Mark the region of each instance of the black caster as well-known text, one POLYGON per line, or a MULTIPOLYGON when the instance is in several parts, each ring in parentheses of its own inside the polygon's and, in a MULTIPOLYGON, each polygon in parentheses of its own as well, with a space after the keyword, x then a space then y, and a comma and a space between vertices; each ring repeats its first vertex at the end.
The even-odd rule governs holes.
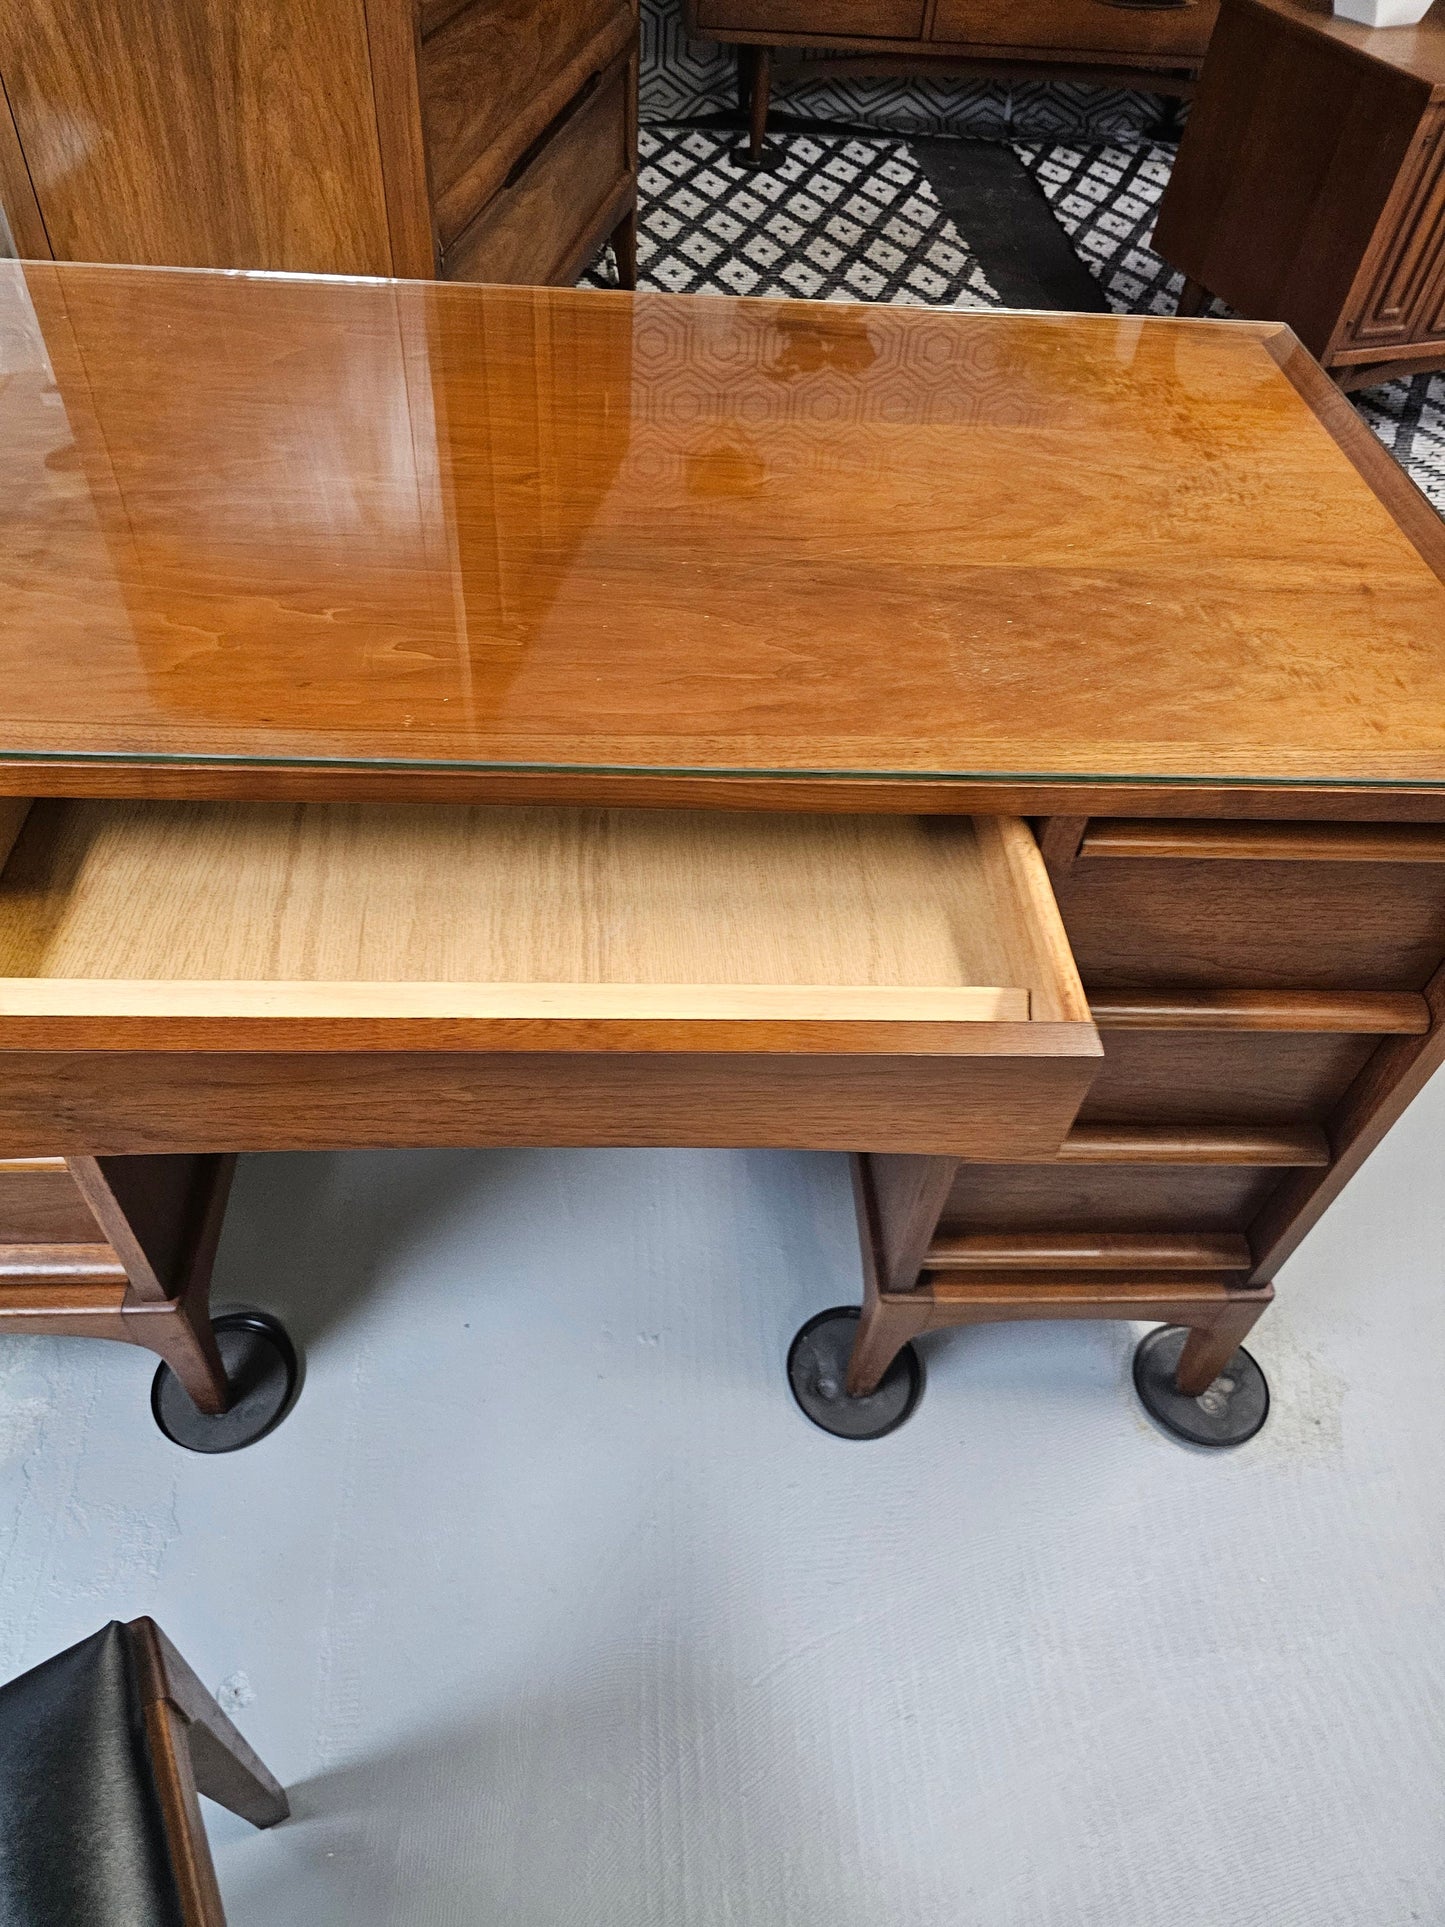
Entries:
POLYGON ((726 158, 731 167, 746 172, 772 171, 784 158, 784 150, 773 143, 764 143, 756 159, 751 155, 749 143, 745 140, 729 151, 726 158))
POLYGON ((1185 1327, 1167 1326, 1150 1331, 1140 1342, 1132 1359, 1135 1389, 1146 1410, 1171 1434, 1192 1444, 1217 1448, 1237 1446, 1254 1437, 1265 1423, 1271 1405, 1268 1384, 1256 1360, 1243 1348, 1236 1350, 1225 1369, 1204 1393, 1190 1398, 1175 1389, 1175 1371, 1189 1333, 1185 1327))
POLYGON ((169 1366, 163 1363, 154 1377, 151 1397, 152 1413, 164 1436, 188 1450, 209 1454, 235 1452, 260 1440, 280 1424, 294 1401, 300 1382, 300 1363, 294 1346, 281 1321, 268 1314, 252 1311, 236 1311, 217 1316, 211 1324, 235 1397, 229 1409, 219 1416, 201 1413, 169 1366))
POLYGON ((789 1381, 797 1404, 813 1423, 836 1437, 857 1440, 879 1439, 902 1425, 915 1409, 923 1388, 923 1367, 914 1346, 906 1344, 896 1356, 876 1391, 860 1399, 848 1396, 845 1378, 860 1316, 856 1308, 840 1307, 819 1313, 805 1323, 791 1343, 787 1365, 789 1381))

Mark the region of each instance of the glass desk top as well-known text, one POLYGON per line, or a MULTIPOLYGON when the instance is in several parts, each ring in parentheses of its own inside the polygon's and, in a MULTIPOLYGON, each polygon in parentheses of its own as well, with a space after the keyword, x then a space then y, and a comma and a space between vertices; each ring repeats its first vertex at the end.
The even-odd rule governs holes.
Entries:
POLYGON ((1445 595, 1440 524, 1286 332, 1268 325, 946 311, 0 262, 0 760, 268 765, 1277 784, 1445 785, 1445 595))

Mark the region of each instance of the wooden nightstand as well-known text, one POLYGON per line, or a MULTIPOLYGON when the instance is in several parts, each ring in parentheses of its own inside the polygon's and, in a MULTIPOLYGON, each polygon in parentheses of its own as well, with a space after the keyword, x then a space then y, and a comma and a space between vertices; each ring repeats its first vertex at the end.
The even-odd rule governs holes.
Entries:
POLYGON ((1445 6, 1437 4, 1418 27, 1373 30, 1338 19, 1316 0, 1225 0, 1158 224, 1154 247, 1188 277, 1180 313, 1197 313, 1212 293, 1245 316, 1286 321, 1345 389, 1445 365, 1445 6))

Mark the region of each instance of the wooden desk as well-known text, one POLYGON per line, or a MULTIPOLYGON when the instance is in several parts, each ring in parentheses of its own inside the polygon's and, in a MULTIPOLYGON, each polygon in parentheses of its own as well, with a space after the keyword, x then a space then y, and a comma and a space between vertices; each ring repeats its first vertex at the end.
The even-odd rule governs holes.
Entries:
POLYGON ((1184 1377, 1202 1391, 1270 1298, 1273 1275, 1445 1051, 1445 541, 1438 521, 1286 330, 1268 325, 1017 315, 0 264, 0 790, 9 858, 0 880, 0 1168, 0 1318, 163 1343, 200 1400, 225 1397, 206 1345, 205 1289, 231 1153, 262 1148, 464 1144, 801 1145, 855 1150, 868 1289, 854 1384, 862 1390, 915 1331, 1014 1317, 1165 1317, 1192 1329, 1184 1377))
POLYGON ((1213 293, 1243 314, 1287 322, 1346 390, 1445 366, 1445 4, 1437 4, 1417 26, 1375 30, 1335 17, 1327 0, 1226 0, 1157 223, 1154 246, 1188 277, 1179 312, 1198 313, 1213 293))

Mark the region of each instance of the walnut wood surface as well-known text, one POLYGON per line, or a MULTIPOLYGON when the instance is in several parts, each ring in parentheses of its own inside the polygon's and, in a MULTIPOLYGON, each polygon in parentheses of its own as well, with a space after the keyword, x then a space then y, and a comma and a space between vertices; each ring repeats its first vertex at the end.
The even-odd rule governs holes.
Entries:
POLYGON ((1095 990, 1088 999, 1095 1024, 1110 1030, 1193 1030, 1231 1032, 1390 1034, 1420 1034, 1430 1027, 1429 1007, 1423 995, 1401 992, 1237 991, 1133 990, 1095 990))
POLYGON ((1093 1056, 900 1057, 653 1054, 244 1053, 14 1052, 0 1081, 0 1142, 33 1144, 43 1152, 96 1154, 359 1147, 524 1145, 751 1146, 850 1150, 867 1141, 909 1152, 988 1157, 1005 1142, 1027 1156, 1052 1157, 1076 1113, 1097 1061, 1093 1056))
POLYGON ((766 796, 769 776, 855 778, 1227 777, 1248 791, 1282 780, 1445 783, 1445 585, 1304 400, 1258 328, 1115 318, 985 315, 646 296, 266 280, 43 266, 0 271, 0 315, 45 340, 64 410, 45 402, 49 376, 12 374, 0 399, 0 496, 19 505, 0 616, 5 752, 32 757, 234 758, 223 778, 239 790, 286 758, 428 764, 601 772, 625 802, 630 772, 734 772, 766 796), (538 499, 556 512, 550 569, 534 568, 538 499))
POLYGON ((1055 1270, 1246 1271, 1251 1265, 1250 1246, 1240 1234, 1159 1235, 1107 1233, 1016 1233, 1009 1234, 959 1233, 937 1235, 929 1246, 924 1263, 928 1271, 997 1270, 1009 1267, 1055 1270))
POLYGON ((1324 1167, 1330 1163, 1330 1149, 1324 1133, 1316 1124, 1271 1127, 1212 1124, 1185 1125, 1153 1121, 1128 1123, 1091 1121, 1074 1125, 1057 1155, 1063 1164, 1146 1164, 1324 1167))
POLYGON ((1170 822, 1098 818, 1091 820, 1077 854, 1082 858, 1176 858, 1183 860, 1298 862, 1384 862, 1445 864, 1445 826, 1170 822))
POLYGON ((129 0, 5 0, 0 7, 0 68, 52 248, 58 258, 234 268, 296 269, 327 273, 386 273, 391 263, 363 10, 358 0, 129 0))
POLYGON ((1287 322, 1327 365, 1386 364, 1392 356, 1419 365, 1425 345, 1436 343, 1436 366, 1445 363, 1445 16, 1436 5, 1417 26, 1375 31, 1336 18, 1324 0, 1225 0, 1198 93, 1157 222, 1154 245, 1195 284, 1226 300, 1239 313, 1287 322))
POLYGON ((204 1793, 261 1828, 276 1824, 290 1813, 286 1794, 152 1619, 132 1620, 125 1628, 135 1658, 143 1716, 167 1840, 168 1854, 176 1879, 185 1927, 225 1927, 225 1915, 197 1795, 204 1793))

